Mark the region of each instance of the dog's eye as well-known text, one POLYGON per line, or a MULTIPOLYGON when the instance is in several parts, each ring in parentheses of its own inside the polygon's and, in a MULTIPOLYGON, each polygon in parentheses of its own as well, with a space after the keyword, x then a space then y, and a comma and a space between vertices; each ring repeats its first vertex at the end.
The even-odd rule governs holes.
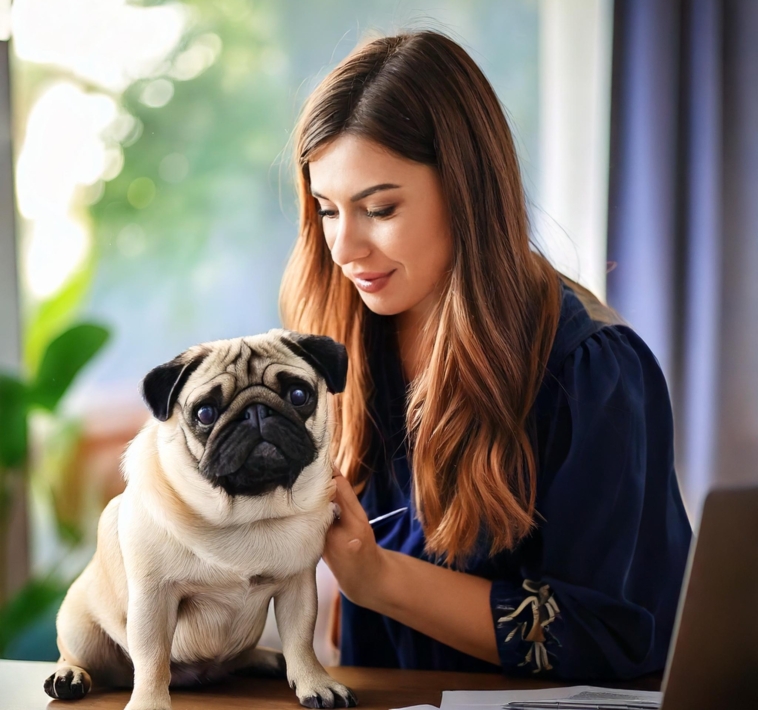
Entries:
POLYGON ((289 395, 289 399, 291 403, 295 406, 301 406, 307 403, 309 398, 307 391, 300 387, 295 387, 290 390, 289 395))
POLYGON ((196 413, 197 420, 203 425, 208 426, 213 424, 217 420, 218 414, 216 408, 210 405, 204 405, 199 407, 196 413))

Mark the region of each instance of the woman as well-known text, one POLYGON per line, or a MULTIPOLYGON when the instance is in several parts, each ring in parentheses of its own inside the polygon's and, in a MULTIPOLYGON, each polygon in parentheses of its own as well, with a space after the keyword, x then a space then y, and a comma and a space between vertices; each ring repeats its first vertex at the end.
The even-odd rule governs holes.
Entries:
POLYGON ((358 49, 329 74, 306 103, 295 135, 301 217, 300 234, 283 279, 280 304, 286 328, 328 335, 347 345, 350 361, 346 391, 335 399, 333 453, 341 517, 330 530, 324 557, 342 589, 341 662, 350 665, 546 674, 561 678, 629 678, 663 668, 691 534, 673 468, 672 419, 667 387, 655 358, 642 341, 587 292, 565 280, 530 246, 524 194, 511 134, 492 87, 465 51, 445 36, 427 31, 377 39, 358 49), (405 506, 409 510, 372 528, 367 520, 405 506))

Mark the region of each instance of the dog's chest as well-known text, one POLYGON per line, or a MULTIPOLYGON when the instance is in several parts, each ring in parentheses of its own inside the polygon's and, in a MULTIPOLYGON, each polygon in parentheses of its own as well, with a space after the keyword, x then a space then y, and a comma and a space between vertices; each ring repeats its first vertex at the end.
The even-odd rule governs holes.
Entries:
POLYGON ((264 628, 270 601, 290 578, 308 569, 314 569, 323 550, 324 532, 312 525, 292 525, 290 520, 286 530, 278 530, 272 526, 251 531, 242 528, 231 534, 227 531, 223 548, 212 550, 204 546, 202 559, 186 565, 185 569, 192 572, 180 581, 181 599, 172 650, 172 659, 176 662, 195 662, 201 660, 221 661, 235 657, 243 650, 256 644, 264 628))
POLYGON ((213 577, 216 573, 222 576, 229 574, 248 580, 259 578, 271 578, 279 580, 294 576, 307 569, 314 569, 323 551, 328 522, 312 519, 290 520, 284 521, 271 521, 269 525, 241 527, 233 531, 225 531, 224 535, 211 540, 207 538, 197 541, 198 545, 194 547, 194 553, 203 560, 206 566, 204 578, 213 577))
POLYGON ((282 582, 273 579, 260 576, 251 579, 243 579, 218 581, 214 587, 197 586, 186 588, 179 605, 176 630, 174 636, 171 658, 176 662, 192 662, 200 660, 213 660, 222 661, 234 657, 258 641, 265 625, 270 600, 277 592, 282 582))

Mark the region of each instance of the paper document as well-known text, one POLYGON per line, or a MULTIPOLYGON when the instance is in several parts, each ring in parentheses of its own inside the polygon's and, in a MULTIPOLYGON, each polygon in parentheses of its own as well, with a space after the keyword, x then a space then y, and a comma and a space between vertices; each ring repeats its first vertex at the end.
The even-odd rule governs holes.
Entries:
POLYGON ((628 690, 587 686, 568 687, 537 690, 489 691, 443 691, 441 710, 534 710, 568 708, 576 710, 596 710, 600 709, 625 710, 657 710, 660 706, 662 698, 661 692, 628 690))

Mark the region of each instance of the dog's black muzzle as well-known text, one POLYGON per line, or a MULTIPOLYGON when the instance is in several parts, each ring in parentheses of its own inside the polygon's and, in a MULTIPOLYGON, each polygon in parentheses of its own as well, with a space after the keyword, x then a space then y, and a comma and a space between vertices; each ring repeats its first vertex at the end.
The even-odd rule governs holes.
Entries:
POLYGON ((205 454, 200 463, 200 472, 213 486, 223 488, 229 495, 259 496, 280 487, 291 488, 304 468, 315 459, 316 449, 304 424, 294 411, 288 412, 289 405, 282 403, 285 411, 281 412, 268 404, 258 401, 248 402, 232 420, 218 423, 223 425, 208 440, 205 454))

